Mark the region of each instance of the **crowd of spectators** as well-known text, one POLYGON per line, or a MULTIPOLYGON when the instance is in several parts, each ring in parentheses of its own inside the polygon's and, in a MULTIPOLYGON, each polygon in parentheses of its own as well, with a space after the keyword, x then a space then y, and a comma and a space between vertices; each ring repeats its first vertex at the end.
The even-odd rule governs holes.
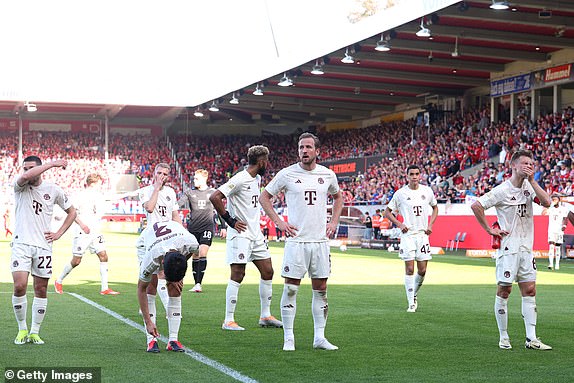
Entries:
MULTIPOLYGON (((376 156, 380 159, 362 173, 341 180, 340 184, 345 202, 349 204, 386 204, 396 190, 406 184, 405 169, 409 164, 420 164, 422 172, 422 182, 432 187, 440 201, 461 202, 468 196, 481 196, 511 175, 507 162, 512 152, 522 147, 534 151, 536 169, 535 178, 547 191, 572 195, 574 139, 574 114, 571 107, 560 113, 541 116, 534 122, 522 116, 517 116, 512 123, 504 122, 490 123, 488 107, 458 115, 450 114, 432 123, 429 127, 417 126, 414 120, 385 123, 367 128, 317 133, 322 141, 320 160, 325 163, 331 160, 357 157, 376 156)), ((44 161, 64 158, 70 162, 67 171, 47 171, 46 177, 56 182, 70 193, 82 188, 85 176, 92 172, 100 172, 109 188, 113 174, 135 173, 143 186, 151 181, 154 165, 159 162, 178 163, 172 169, 172 185, 178 193, 191 185, 194 171, 202 167, 210 172, 209 185, 217 188, 246 165, 246 154, 248 147, 254 144, 264 144, 270 148, 270 168, 262 184, 267 183, 278 170, 297 161, 296 145, 298 133, 293 135, 251 136, 203 136, 179 135, 167 137, 110 135, 108 161, 104 160, 104 145, 99 134, 48 132, 27 132, 23 138, 23 155, 39 154, 44 161)), ((0 134, 0 152, 1 182, 3 195, 17 174, 17 136, 0 134)), ((275 202, 279 208, 284 202, 280 199, 275 202)))

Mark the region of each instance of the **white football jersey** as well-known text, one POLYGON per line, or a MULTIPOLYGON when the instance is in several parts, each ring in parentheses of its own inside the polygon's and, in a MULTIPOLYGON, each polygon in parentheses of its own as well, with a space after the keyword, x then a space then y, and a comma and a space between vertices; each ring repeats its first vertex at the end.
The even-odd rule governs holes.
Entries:
POLYGON ((485 210, 494 206, 501 229, 510 233, 506 236, 502 237, 500 251, 511 253, 517 253, 521 248, 532 252, 534 235, 533 204, 535 193, 530 183, 525 179, 521 187, 517 188, 513 186, 509 179, 505 181, 478 199, 485 210))
POLYGON ((54 209, 54 205, 59 205, 64 211, 73 205, 62 189, 57 185, 48 181, 43 181, 39 186, 32 186, 28 184, 21 186, 14 182, 15 206, 15 228, 13 236, 13 242, 36 246, 48 250, 52 249, 52 244, 47 241, 44 234, 51 231, 51 222, 54 209))
POLYGON ((259 223, 260 219, 260 206, 259 202, 260 192, 261 176, 252 177, 245 169, 235 175, 226 183, 217 189, 227 198, 227 209, 231 216, 241 221, 246 222, 247 228, 244 232, 240 233, 233 228, 228 228, 227 238, 230 240, 238 236, 247 238, 251 240, 263 240, 263 235, 261 231, 259 223))
POLYGON ((140 279, 144 281, 151 281, 151 275, 162 265, 164 255, 171 250, 175 250, 186 256, 198 250, 199 245, 195 236, 188 232, 182 225, 175 221, 165 221, 155 223, 147 226, 141 233, 145 246, 145 254, 140 266, 140 279))
POLYGON ((413 190, 407 184, 395 192, 387 207, 394 212, 398 212, 404 219, 404 223, 409 229, 403 236, 413 235, 423 233, 428 229, 428 218, 432 211, 430 208, 437 205, 437 201, 431 188, 425 185, 419 184, 417 189, 413 190))
POLYGON ((317 165, 312 171, 303 170, 298 163, 281 170, 265 188, 273 196, 283 191, 289 211, 288 222, 297 228, 297 236, 286 239, 290 241, 305 242, 323 242, 328 240, 326 233, 328 195, 339 193, 339 187, 335 173, 331 170, 321 165, 317 165))
POLYGON ((563 233, 562 228, 563 219, 568 215, 569 211, 567 207, 560 202, 557 208, 553 205, 547 209, 548 213, 549 220, 548 231, 549 234, 556 233, 563 233))
MULTIPOLYGON (((147 226, 157 222, 163 222, 171 220, 173 211, 178 211, 179 207, 177 203, 177 198, 174 190, 170 187, 164 185, 159 192, 157 202, 152 213, 147 212, 144 208, 147 220, 147 226)), ((138 193, 140 201, 142 205, 150 199, 154 189, 153 184, 140 189, 138 193)))
MULTIPOLYGON (((106 201, 102 193, 92 188, 86 188, 77 194, 73 199, 74 205, 76 208, 79 219, 90 228, 90 234, 101 234, 101 222, 102 218, 105 213, 107 205, 106 201)), ((74 232, 78 235, 81 229, 77 224, 74 232)))

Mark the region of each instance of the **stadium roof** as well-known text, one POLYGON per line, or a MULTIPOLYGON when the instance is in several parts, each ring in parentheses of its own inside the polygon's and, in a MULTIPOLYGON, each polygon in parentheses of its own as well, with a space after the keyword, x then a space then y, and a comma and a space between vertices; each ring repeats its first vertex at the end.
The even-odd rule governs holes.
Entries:
MULTIPOLYGON (((353 64, 342 63, 346 48, 340 49, 324 57, 324 75, 314 75, 310 73, 317 61, 313 60, 286 73, 293 79, 294 86, 285 87, 277 86, 284 74, 261 80, 264 96, 253 95, 256 83, 236 91, 239 104, 229 104, 232 92, 218 99, 218 112, 207 111, 212 102, 201 105, 204 116, 199 118, 192 115, 199 106, 183 107, 89 104, 37 103, 38 109, 32 118, 60 120, 102 118, 106 113, 112 123, 169 126, 177 119, 187 119, 189 123, 204 126, 227 126, 241 124, 311 125, 329 122, 363 119, 395 111, 398 105, 422 106, 427 102, 427 96, 437 95, 443 97, 461 96, 469 89, 483 87, 488 95, 491 73, 503 72, 508 63, 521 62, 533 63, 541 68, 566 62, 552 62, 552 54, 563 49, 569 50, 569 62, 574 62, 574 1, 530 0, 511 2, 509 10, 494 10, 489 8, 491 0, 477 0, 460 2, 424 17, 423 25, 431 30, 432 39, 415 35, 422 28, 420 18, 359 42, 348 49, 356 51, 353 64), (381 38, 392 46, 389 52, 379 52, 374 49, 381 38)), ((24 110, 24 102, 0 101, 0 117, 13 117, 16 113, 24 110)), ((230 68, 237 58, 229 59, 230 68)))

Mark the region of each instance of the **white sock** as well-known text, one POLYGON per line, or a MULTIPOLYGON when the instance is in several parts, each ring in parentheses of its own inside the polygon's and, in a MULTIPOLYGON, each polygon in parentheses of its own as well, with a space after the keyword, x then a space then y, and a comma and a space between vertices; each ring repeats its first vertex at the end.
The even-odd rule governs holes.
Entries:
POLYGON ((526 337, 531 340, 536 339, 536 325, 537 319, 536 302, 534 296, 526 296, 522 298, 522 315, 524 320, 526 331, 526 337))
POLYGON ((167 314, 168 302, 168 297, 169 299, 166 283, 167 285, 167 281, 164 279, 158 279, 157 292, 159 296, 164 308, 167 314))
POLYGON ((499 331, 500 337, 501 339, 505 338, 509 338, 507 330, 508 320, 508 313, 507 309, 508 299, 505 299, 499 296, 496 296, 494 308, 495 315, 499 331))
POLYGON ((68 263, 64 266, 64 268, 61 274, 57 280, 58 283, 62 283, 63 279, 73 270, 72 264, 68 263))
POLYGON ((560 263, 561 254, 561 250, 562 246, 560 245, 556 245, 555 248, 555 269, 559 269, 560 263))
POLYGON ((312 312, 314 324, 314 342, 325 338, 324 333, 328 315, 328 311, 327 290, 313 290, 312 295, 312 312))
POLYGON ((285 283, 281 300, 281 318, 283 322, 284 334, 284 339, 294 339, 294 322, 296 314, 296 303, 297 293, 300 286, 285 283))
POLYGON ((260 317, 265 318, 271 316, 270 309, 272 297, 272 280, 262 280, 261 278, 259 286, 259 291, 261 306, 261 313, 260 317))
MULTIPOLYGON (((147 294, 148 310, 150 317, 151 321, 155 324, 156 324, 156 295, 147 294)), ((152 341, 154 337, 151 335, 146 331, 147 343, 148 344, 152 341)), ((144 329, 146 328, 145 321, 144 322, 144 329)))
POLYGON ((101 291, 104 291, 108 289, 108 263, 106 262, 100 262, 100 266, 101 284, 101 291))
POLYGON ((226 290, 226 308, 225 323, 231 322, 235 322, 234 315, 235 311, 237 302, 238 292, 240 287, 240 283, 238 283, 232 280, 229 280, 226 290))
POLYGON ((27 330, 26 316, 27 312, 27 296, 25 295, 18 297, 13 295, 12 298, 13 309, 18 325, 19 330, 27 330))
POLYGON ((553 267, 554 260, 555 246, 554 244, 550 244, 549 247, 548 253, 549 267, 553 267))
POLYGON ((178 341, 178 335, 181 322, 181 313, 182 309, 181 300, 181 296, 179 297, 169 297, 168 304, 168 312, 167 310, 168 319, 169 341, 178 341))
POLYGON ((406 294, 407 296, 408 306, 410 306, 414 304, 414 283, 415 279, 414 275, 405 275, 404 281, 406 294))
POLYGON ((415 274, 414 283, 414 295, 418 295, 417 294, 422 285, 424 281, 425 277, 424 275, 422 276, 417 273, 415 274))
POLYGON ((47 298, 42 298, 34 297, 32 305, 32 320, 31 324, 30 333, 39 334, 40 327, 44 319, 46 313, 47 303, 47 298))

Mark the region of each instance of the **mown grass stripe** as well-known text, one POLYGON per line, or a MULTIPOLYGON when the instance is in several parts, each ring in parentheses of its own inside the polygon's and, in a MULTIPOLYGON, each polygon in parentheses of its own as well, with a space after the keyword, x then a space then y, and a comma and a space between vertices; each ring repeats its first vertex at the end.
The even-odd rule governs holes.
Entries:
MULTIPOLYGON (((184 345, 186 350, 185 354, 199 362, 217 370, 240 382, 249 383, 258 383, 257 381, 237 371, 209 358, 202 354, 194 351, 184 345)), ((66 293, 96 308, 130 326, 140 331, 146 332, 143 325, 135 322, 134 321, 119 314, 81 295, 74 293, 66 293)), ((164 336, 160 336, 159 339, 166 344, 168 342, 168 338, 164 336)))

